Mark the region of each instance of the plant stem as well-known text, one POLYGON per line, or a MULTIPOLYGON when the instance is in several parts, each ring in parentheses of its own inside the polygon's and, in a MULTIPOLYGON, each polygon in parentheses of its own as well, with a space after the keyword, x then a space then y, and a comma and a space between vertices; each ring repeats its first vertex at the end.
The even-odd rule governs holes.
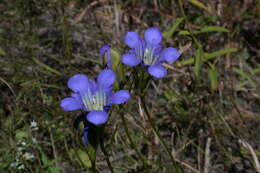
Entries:
POLYGON ((152 128, 152 129, 157 137, 159 138, 159 140, 166 151, 168 155, 169 155, 173 165, 177 172, 177 170, 178 170, 176 161, 175 160, 172 154, 171 153, 170 149, 168 148, 166 143, 163 138, 160 134, 156 127, 156 126, 153 120, 152 119, 150 114, 148 110, 145 102, 145 97, 143 93, 140 97, 142 106, 143 106, 145 113, 147 116, 148 121, 150 124, 152 128))
POLYGON ((137 147, 134 141, 133 141, 128 129, 128 128, 124 114, 123 114, 120 116, 123 124, 124 129, 126 133, 126 135, 130 143, 130 144, 133 148, 140 159, 142 160, 144 168, 146 173, 149 173, 148 165, 147 160, 139 151, 137 148, 137 147))
POLYGON ((100 138, 100 142, 101 150, 103 153, 105 157, 106 161, 111 173, 114 173, 114 171, 109 159, 108 153, 106 152, 104 144, 103 135, 101 135, 100 138))

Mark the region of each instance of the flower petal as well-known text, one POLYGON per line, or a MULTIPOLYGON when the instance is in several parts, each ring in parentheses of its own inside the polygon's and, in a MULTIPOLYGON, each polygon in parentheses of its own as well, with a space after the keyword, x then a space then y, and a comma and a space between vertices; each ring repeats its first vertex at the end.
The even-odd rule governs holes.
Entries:
POLYGON ((155 27, 151 27, 149 28, 145 31, 144 36, 145 40, 148 44, 155 45, 160 43, 162 39, 162 35, 159 29, 155 27))
POLYGON ((119 91, 118 91, 112 95, 109 99, 109 104, 121 104, 129 100, 131 96, 130 95, 128 91, 126 90, 121 90, 119 91))
POLYGON ((108 68, 110 68, 111 70, 112 66, 111 59, 111 55, 110 50, 111 46, 107 45, 105 45, 100 49, 100 53, 102 57, 103 56, 105 55, 106 61, 108 68))
POLYGON ((135 32, 128 32, 124 38, 124 40, 125 44, 126 44, 131 48, 135 48, 139 47, 139 46, 141 43, 141 39, 137 33, 135 32))
POLYGON ((160 60, 162 61, 166 61, 170 63, 171 63, 177 60, 180 56, 180 54, 176 48, 170 47, 165 49, 164 49, 161 54, 160 56, 160 60))
POLYGON ((104 56, 105 53, 110 50, 111 46, 107 45, 105 45, 101 48, 100 49, 100 55, 103 56, 104 56))
POLYGON ((87 76, 83 74, 77 74, 73 76, 69 79, 67 84, 69 88, 75 92, 84 91, 88 89, 89 87, 89 82, 87 76))
POLYGON ((161 78, 167 75, 167 71, 163 66, 159 65, 152 65, 154 66, 150 66, 148 69, 149 74, 153 76, 153 77, 160 78, 161 78))
POLYGON ((112 70, 106 69, 102 71, 101 71, 99 75, 97 80, 100 87, 101 85, 103 88, 107 88, 111 87, 111 86, 115 81, 115 74, 112 70))
POLYGON ((142 61, 138 58, 137 58, 135 54, 124 54, 122 57, 122 62, 126 65, 131 66, 135 66, 137 65, 142 61))
POLYGON ((68 111, 72 111, 77 110, 82 108, 82 103, 75 98, 73 97, 70 97, 63 99, 60 104, 60 106, 63 110, 68 111))
POLYGON ((102 111, 98 111, 94 110, 96 111, 90 111, 92 112, 88 113, 87 118, 88 121, 95 125, 97 125, 104 124, 108 119, 108 114, 106 112, 102 111))

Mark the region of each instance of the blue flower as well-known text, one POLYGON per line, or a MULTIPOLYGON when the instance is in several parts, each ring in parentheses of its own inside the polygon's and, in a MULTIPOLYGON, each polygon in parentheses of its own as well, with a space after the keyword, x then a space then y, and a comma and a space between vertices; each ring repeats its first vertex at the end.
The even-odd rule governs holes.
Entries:
POLYGON ((87 120, 94 125, 98 125, 106 123, 108 119, 108 113, 107 113, 109 109, 112 104, 121 104, 127 101, 130 97, 129 92, 125 90, 121 90, 114 93, 112 91, 115 80, 115 73, 111 70, 107 69, 100 72, 98 76, 96 81, 88 79, 88 77, 83 74, 77 74, 71 77, 68 81, 67 85, 73 92, 70 97, 63 99, 60 104, 61 108, 67 111, 72 111, 80 109, 87 112, 87 120))
POLYGON ((111 69, 112 69, 111 56, 110 50, 111 46, 107 45, 105 45, 101 48, 100 49, 100 54, 101 56, 105 56, 108 68, 111 69))
POLYGON ((166 76, 167 72, 167 71, 162 65, 162 63, 166 61, 167 62, 171 63, 175 61, 179 58, 180 54, 176 48, 171 47, 163 49, 161 44, 160 43, 162 40, 162 35, 159 29, 155 27, 149 27, 144 33, 144 39, 143 39, 135 32, 128 32, 125 37, 124 40, 125 44, 126 44, 131 48, 130 51, 122 56, 122 62, 126 65, 131 66, 135 66, 139 64, 141 64, 147 68, 148 69, 148 73, 154 77, 159 78, 166 76))

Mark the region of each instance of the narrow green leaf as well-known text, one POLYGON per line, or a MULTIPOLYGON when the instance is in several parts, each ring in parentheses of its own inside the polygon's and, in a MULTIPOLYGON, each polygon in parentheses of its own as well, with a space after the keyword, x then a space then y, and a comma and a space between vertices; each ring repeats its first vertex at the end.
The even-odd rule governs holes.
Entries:
POLYGON ((26 131, 22 130, 17 130, 15 133, 15 137, 19 140, 21 140, 25 138, 28 138, 29 136, 29 135, 26 131))
POLYGON ((73 149, 69 150, 69 152, 70 156, 71 154, 71 158, 75 158, 75 160, 84 166, 88 168, 91 168, 92 165, 88 155, 86 152, 80 149, 73 149))
POLYGON ((260 67, 258 67, 254 69, 253 68, 252 73, 255 74, 260 73, 260 67))
POLYGON ((6 56, 6 52, 0 47, 0 56, 6 56))
POLYGON ((203 61, 202 62, 203 55, 203 51, 201 46, 196 50, 195 61, 195 68, 194 66, 195 75, 197 78, 198 79, 200 78, 200 74, 203 61))
POLYGON ((214 65, 210 65, 209 73, 210 85, 212 90, 216 90, 218 87, 218 74, 217 70, 214 65))
POLYGON ((201 28, 199 32, 199 33, 214 32, 229 32, 229 30, 224 27, 220 26, 205 26, 201 28))
POLYGON ((171 27, 169 30, 170 31, 163 32, 163 34, 162 34, 164 38, 170 38, 176 31, 180 24, 184 21, 184 17, 179 17, 181 18, 177 18, 175 22, 171 27))
POLYGON ((250 83, 250 85, 254 88, 256 88, 256 83, 251 79, 250 75, 240 69, 236 68, 235 67, 234 72, 235 72, 241 76, 243 80, 248 81, 246 82, 250 83))
MULTIPOLYGON (((194 36, 195 35, 197 34, 201 34, 211 32, 229 32, 229 30, 224 27, 220 26, 205 26, 203 27, 199 29, 201 30, 197 30, 193 31, 194 36)), ((180 30, 182 31, 179 31, 178 35, 191 35, 189 31, 185 30, 180 30)))
POLYGON ((197 0, 188 0, 190 3, 198 7, 207 11, 211 13, 211 9, 208 7, 204 5, 204 4, 197 0))
POLYGON ((33 58, 33 61, 40 66, 48 71, 60 76, 62 74, 60 72, 45 64, 41 62, 35 58, 33 58))
MULTIPOLYGON (((210 53, 204 53, 204 56, 202 60, 204 62, 206 62, 217 57, 225 54, 232 53, 236 52, 238 50, 235 48, 226 48, 228 49, 224 49, 210 53)), ((195 60, 194 62, 194 58, 189 58, 189 59, 181 61, 182 62, 177 62, 177 66, 183 66, 187 65, 194 64, 195 60)))

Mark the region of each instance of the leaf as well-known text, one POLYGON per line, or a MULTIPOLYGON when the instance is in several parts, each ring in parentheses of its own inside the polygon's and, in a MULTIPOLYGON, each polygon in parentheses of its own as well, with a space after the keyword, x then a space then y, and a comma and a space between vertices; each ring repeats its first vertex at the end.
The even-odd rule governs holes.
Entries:
POLYGON ((201 33, 212 32, 229 32, 229 30, 224 27, 220 26, 205 26, 201 28, 199 32, 201 33))
POLYGON ((211 89, 214 90, 216 90, 218 87, 218 73, 216 68, 215 67, 215 66, 210 64, 209 76, 211 89))
MULTIPOLYGON (((211 32, 229 32, 229 30, 224 27, 220 26, 205 26, 203 27, 199 29, 201 30, 197 30, 193 31, 194 36, 195 35, 197 34, 201 34, 211 32)), ((189 31, 185 30, 180 30, 182 31, 179 31, 178 35, 191 35, 189 31)))
POLYGON ((204 4, 197 0, 188 0, 190 3, 194 5, 207 11, 211 13, 212 11, 210 7, 206 7, 204 4))
POLYGON ((184 21, 184 17, 180 17, 182 18, 177 18, 175 22, 171 27, 169 30, 170 31, 163 32, 163 34, 162 34, 164 38, 170 38, 174 33, 174 31, 175 33, 180 24, 184 21))
POLYGON ((22 140, 24 138, 28 138, 29 136, 27 132, 23 130, 18 130, 15 132, 15 136, 18 140, 22 140))
POLYGON ((84 166, 88 168, 91 168, 92 166, 91 162, 87 153, 84 151, 80 149, 71 149, 69 152, 69 153, 71 156, 71 158, 73 158, 77 161, 84 166))
POLYGON ((250 85, 254 88, 256 88, 256 83, 251 79, 250 75, 246 73, 242 70, 237 68, 235 68, 234 71, 235 72, 241 76, 243 80, 248 81, 246 82, 250 83, 250 85))
POLYGON ((252 70, 252 74, 255 74, 260 73, 260 67, 258 67, 252 70))
POLYGON ((60 76, 61 76, 61 73, 60 72, 45 64, 41 62, 35 58, 33 58, 33 61, 40 66, 48 71, 60 76))
POLYGON ((197 78, 198 80, 200 76, 200 74, 201 69, 203 62, 202 60, 203 56, 203 50, 201 46, 200 45, 196 51, 195 60, 195 68, 194 66, 195 75, 197 78))
MULTIPOLYGON (((226 48, 228 49, 224 49, 210 53, 204 53, 204 56, 202 60, 204 62, 206 62, 217 57, 225 54, 232 53, 236 52, 238 50, 235 48, 226 48)), ((195 60, 194 62, 194 58, 189 58, 189 59, 181 61, 182 62, 177 62, 177 66, 181 66, 179 67, 191 64, 194 64, 195 60)))
POLYGON ((0 47, 0 56, 6 56, 6 52, 0 47))

